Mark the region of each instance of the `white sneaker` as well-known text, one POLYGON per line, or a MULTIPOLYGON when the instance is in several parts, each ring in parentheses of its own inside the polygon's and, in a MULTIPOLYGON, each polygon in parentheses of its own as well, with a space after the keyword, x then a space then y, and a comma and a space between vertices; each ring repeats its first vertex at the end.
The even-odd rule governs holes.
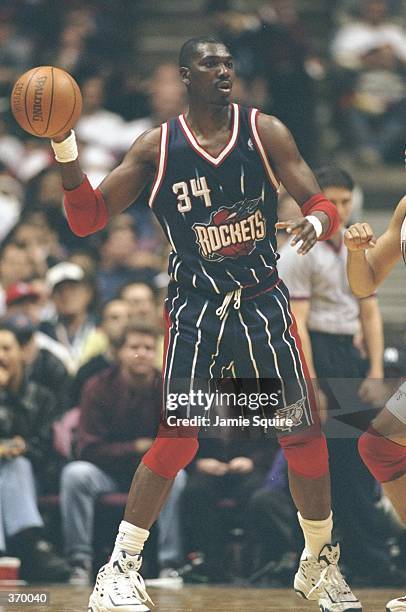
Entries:
POLYGON ((386 609, 387 612, 402 612, 406 611, 406 596, 403 596, 392 600, 387 604, 386 609))
POLYGON ((362 606, 359 600, 355 597, 350 588, 344 579, 337 565, 340 555, 339 543, 335 545, 325 545, 319 555, 318 559, 304 550, 300 560, 299 568, 295 576, 294 583, 294 588, 297 593, 306 599, 311 600, 318 600, 321 612, 350 612, 362 610, 362 606))
POLYGON ((119 557, 113 564, 108 563, 101 568, 98 573, 94 589, 90 597, 88 607, 88 612, 151 612, 151 608, 146 603, 154 605, 147 593, 144 581, 138 572, 142 563, 142 557, 139 555, 132 555, 122 550, 119 557))

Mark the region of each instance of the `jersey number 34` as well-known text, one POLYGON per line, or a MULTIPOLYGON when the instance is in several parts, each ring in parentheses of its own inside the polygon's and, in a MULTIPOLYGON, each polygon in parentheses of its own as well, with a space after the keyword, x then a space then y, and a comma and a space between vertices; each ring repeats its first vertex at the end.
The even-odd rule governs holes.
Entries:
MULTIPOLYGON (((188 184, 187 182, 179 182, 174 184, 172 188, 173 192, 177 197, 178 206, 177 207, 179 212, 184 213, 190 211, 192 208, 192 204, 188 184)), ((207 185, 206 177, 202 177, 200 178, 190 180, 190 186, 191 194, 196 197, 200 197, 204 198, 205 207, 211 207, 212 203, 211 204, 210 190, 207 185)))

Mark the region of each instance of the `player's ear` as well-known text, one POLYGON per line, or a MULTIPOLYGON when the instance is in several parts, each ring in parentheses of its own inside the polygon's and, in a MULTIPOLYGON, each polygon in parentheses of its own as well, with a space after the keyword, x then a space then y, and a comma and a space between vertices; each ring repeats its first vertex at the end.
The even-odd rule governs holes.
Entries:
POLYGON ((190 84, 190 69, 187 67, 180 67, 179 72, 180 70, 180 75, 181 79, 185 86, 189 86, 190 84))

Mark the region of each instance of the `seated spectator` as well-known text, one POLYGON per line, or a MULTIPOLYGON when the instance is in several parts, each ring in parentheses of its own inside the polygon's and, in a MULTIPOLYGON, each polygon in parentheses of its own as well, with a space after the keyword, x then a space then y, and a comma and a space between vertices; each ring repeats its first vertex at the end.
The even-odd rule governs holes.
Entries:
POLYGON ((201 436, 199 453, 188 471, 188 479, 182 500, 182 513, 186 553, 202 556, 205 561, 199 571, 198 581, 224 582, 230 579, 229 571, 225 559, 225 544, 229 538, 232 526, 245 527, 248 522, 245 512, 246 502, 263 481, 265 470, 270 458, 269 441, 263 447, 259 440, 252 441, 242 438, 243 432, 238 433, 239 438, 229 439, 228 431, 223 431, 214 438, 201 436), (218 505, 225 497, 235 505, 232 513, 224 513, 220 519, 218 505))
POLYGON ((42 322, 40 330, 57 340, 67 348, 74 362, 77 370, 82 360, 84 348, 88 337, 95 325, 92 309, 95 298, 95 287, 90 278, 86 277, 82 267, 70 262, 63 262, 50 269, 47 274, 47 281, 52 293, 52 298, 56 312, 53 320, 42 322))
POLYGON ((64 249, 70 250, 81 245, 79 238, 73 234, 68 225, 63 209, 63 193, 59 170, 54 165, 46 168, 37 174, 27 183, 25 195, 25 201, 23 215, 25 217, 34 209, 40 209, 47 218, 47 223, 58 236, 58 241, 64 249))
POLYGON ((35 345, 38 351, 45 351, 52 354, 58 361, 62 363, 65 370, 70 373, 74 370, 74 363, 66 347, 38 329, 43 317, 43 298, 40 283, 34 281, 30 283, 21 282, 10 285, 6 292, 6 317, 23 316, 27 318, 35 329, 34 333, 35 345))
POLYGON ((96 247, 91 245, 86 245, 85 247, 82 243, 82 246, 78 247, 71 251, 69 256, 68 261, 76 264, 80 266, 84 271, 87 276, 94 277, 96 276, 100 257, 99 258, 99 253, 96 247))
POLYGON ((24 357, 23 348, 13 326, 2 324, 0 328, 0 404, 2 417, 0 423, 0 481, 0 552, 18 556, 21 560, 21 577, 28 581, 57 582, 64 581, 68 576, 69 567, 53 553, 48 543, 44 541, 44 525, 37 506, 36 488, 38 484, 49 484, 49 477, 52 460, 52 423, 55 417, 55 399, 49 391, 25 377, 24 357))
POLYGON ((388 161, 401 159, 404 147, 404 140, 402 132, 406 117, 406 84, 405 79, 406 63, 401 64, 388 44, 387 46, 368 48, 362 57, 361 65, 355 74, 353 83, 350 89, 347 108, 344 112, 343 118, 347 123, 347 129, 351 139, 351 145, 355 150, 361 162, 368 164, 379 164, 384 160, 388 161))
MULTIPOLYGON (((80 460, 67 465, 63 471, 61 482, 61 506, 66 554, 72 566, 71 582, 75 584, 88 584, 90 578, 93 553, 92 537, 95 503, 100 494, 112 492, 127 492, 136 468, 144 453, 150 448, 157 432, 162 404, 161 375, 155 368, 156 335, 153 328, 139 325, 128 328, 117 345, 117 365, 105 370, 88 381, 83 391, 80 405, 81 413, 78 440, 78 455, 80 460)), ((175 481, 169 501, 158 520, 160 528, 158 557, 162 569, 173 567, 181 563, 181 548, 178 510, 179 496, 184 487, 185 473, 181 472, 175 481)))
POLYGON ((14 328, 24 352, 24 359, 26 376, 31 380, 50 390, 55 397, 55 416, 61 416, 70 406, 69 395, 71 380, 68 370, 60 359, 51 351, 41 346, 41 332, 38 332, 36 326, 29 317, 23 314, 15 314, 4 318, 3 323, 14 328))
POLYGON ((33 275, 44 279, 49 266, 55 265, 63 256, 63 252, 59 243, 57 235, 50 226, 44 212, 38 209, 34 209, 31 211, 26 212, 24 217, 16 224, 10 233, 10 239, 18 246, 25 250, 29 258, 33 268, 33 275))
MULTIPOLYGON (((125 300, 129 306, 130 310, 129 315, 130 321, 136 324, 141 323, 149 324, 155 327, 162 321, 162 317, 159 317, 154 289, 148 283, 142 282, 131 282, 121 288, 119 294, 120 299, 125 300)), ((162 369, 163 357, 163 334, 159 334, 157 340, 156 365, 158 369, 162 369)))
POLYGON ((122 285, 131 282, 143 281, 152 282, 160 270, 161 261, 157 256, 139 248, 138 240, 133 220, 130 215, 121 215, 109 224, 106 235, 100 250, 101 259, 98 274, 98 282, 102 301, 112 299, 122 285))
POLYGON ((332 44, 331 49, 334 61, 343 68, 358 69, 362 66, 364 56, 372 49, 384 48, 389 47, 395 57, 402 63, 406 63, 406 32, 401 26, 394 23, 390 18, 388 0, 361 0, 360 5, 359 18, 344 25, 338 30, 332 44))
POLYGON ((79 405, 80 400, 83 387, 90 378, 101 371, 113 365, 116 359, 116 350, 115 343, 120 340, 129 322, 129 306, 127 302, 121 299, 113 299, 106 303, 102 309, 100 326, 91 333, 87 347, 92 343, 98 344, 99 353, 96 353, 79 368, 72 385, 71 392, 71 405, 75 406, 79 405))
POLYGON ((0 316, 5 314, 5 292, 8 287, 13 284, 22 281, 27 281, 33 276, 33 266, 26 251, 12 242, 4 242, 0 248, 0 316))
POLYGON ((133 323, 144 322, 153 325, 155 325, 157 321, 157 313, 154 290, 152 288, 148 283, 142 282, 131 282, 121 287, 119 293, 119 297, 127 302, 130 309, 130 318, 133 323))

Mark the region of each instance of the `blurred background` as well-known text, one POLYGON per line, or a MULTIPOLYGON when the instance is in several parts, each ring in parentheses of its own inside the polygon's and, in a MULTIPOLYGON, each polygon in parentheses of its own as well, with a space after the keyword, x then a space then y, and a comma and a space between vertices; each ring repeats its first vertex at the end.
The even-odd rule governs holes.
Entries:
MULTIPOLYGON (((69 71, 80 84, 85 107, 76 128, 82 167, 95 187, 120 160, 139 134, 186 110, 184 91, 178 77, 177 56, 182 43, 190 37, 213 34, 223 39, 234 53, 237 75, 234 93, 236 101, 276 115, 290 127, 305 159, 314 168, 329 162, 349 170, 356 183, 353 221, 368 221, 379 236, 405 190, 404 158, 406 115, 406 0, 69 0, 0 0, 0 439, 14 440, 20 460, 31 460, 39 493, 38 504, 42 516, 26 517, 19 532, 6 533, 7 546, 0 541, 0 555, 6 551, 31 563, 25 567, 25 579, 68 580, 73 584, 90 584, 93 559, 88 535, 93 529, 93 505, 103 502, 105 515, 97 514, 97 561, 103 560, 110 549, 134 468, 154 438, 159 408, 159 371, 162 354, 162 303, 168 279, 166 273, 168 249, 142 194, 138 202, 96 235, 82 240, 71 233, 63 216, 61 178, 48 141, 32 137, 20 130, 10 114, 9 96, 16 77, 36 65, 51 64, 69 71), (96 414, 114 387, 108 380, 118 372, 126 372, 133 382, 111 397, 111 410, 116 410, 118 398, 126 397, 116 439, 112 440, 110 416, 89 435, 87 414, 96 414), (127 430, 139 405, 151 407, 142 429, 127 430), (61 558, 39 546, 44 523, 61 558), (144 371, 131 371, 132 347, 144 351, 144 371), (79 533, 72 517, 89 507, 88 528, 79 533), (136 386, 148 378, 154 389, 148 405, 136 386), (6 349, 3 324, 14 338, 14 358, 6 349), (125 465, 126 482, 117 483, 113 467, 125 465), (123 340, 128 324, 139 326, 123 340), (37 563, 32 562, 33 546, 37 552, 37 563), (24 379, 31 387, 14 384, 24 379), (57 511, 62 503, 62 525, 57 511), (76 533, 76 558, 72 533, 76 533)), ((216 553, 218 525, 227 524, 232 559, 241 573, 241 540, 251 529, 233 509, 244 509, 249 491, 259 527, 251 536, 261 549, 251 567, 253 585, 265 578, 283 586, 289 585, 301 536, 294 531, 286 534, 283 526, 296 520, 287 490, 286 467, 275 449, 265 449, 266 462, 257 461, 257 444, 247 452, 247 474, 254 476, 247 489, 232 473, 232 460, 223 447, 206 451, 191 468, 187 488, 180 482, 162 533, 173 533, 176 519, 179 529, 174 541, 157 540, 159 566, 151 576, 183 566, 187 552, 189 573, 202 562, 201 547, 212 561, 210 571, 197 577, 196 582, 226 580, 220 570, 225 560, 216 553), (229 493, 208 483, 220 475, 213 472, 213 457, 230 471, 229 493), (186 516, 183 552, 180 543, 180 503, 186 516)), ((359 542, 359 555, 347 560, 350 575, 362 585, 404 586, 405 535, 376 484, 356 457, 353 468, 336 469, 342 538, 359 542), (356 498, 347 478, 352 469, 353 482, 367 481, 368 496, 356 498)), ((395 379, 406 369, 406 271, 400 262, 377 293, 385 329, 385 367, 395 379)), ((10 457, 6 446, 0 442, 1 457, 10 457)), ((8 491, 0 487, 1 507, 8 491)), ((22 474, 15 471, 21 491, 22 474)), ((0 458, 0 474, 6 465, 0 458)))
MULTIPOLYGON (((2 241, 20 218, 52 235, 52 253, 39 248, 45 259, 66 257, 84 243, 70 235, 60 216, 61 191, 48 143, 21 132, 9 113, 9 95, 13 82, 24 71, 36 65, 51 64, 67 69, 80 83, 84 99, 84 111, 77 128, 83 166, 94 185, 117 163, 139 133, 184 110, 184 96, 177 72, 177 53, 185 38, 214 32, 226 41, 235 55, 238 78, 235 88, 235 99, 243 104, 254 105, 281 118, 292 131, 304 157, 313 167, 333 160, 351 172, 359 187, 355 218, 368 220, 379 234, 404 190, 403 155, 405 136, 406 80, 406 8, 403 0, 264 0, 152 0, 102 0, 65 2, 56 0, 2 0, 0 7, 0 187, 3 220, 0 237, 2 241), (38 223, 46 215, 48 224, 38 223)), ((128 267, 148 268, 148 281, 153 271, 165 270, 166 246, 143 204, 130 210, 128 220, 138 241, 137 254, 128 267)), ((399 267, 378 293, 389 340, 402 340, 406 291, 399 267)), ((121 240, 103 240, 103 249, 97 238, 92 256, 101 258, 101 267, 112 269, 121 256, 117 248, 129 253, 121 240)), ((114 293, 103 276, 101 299, 114 293)))

